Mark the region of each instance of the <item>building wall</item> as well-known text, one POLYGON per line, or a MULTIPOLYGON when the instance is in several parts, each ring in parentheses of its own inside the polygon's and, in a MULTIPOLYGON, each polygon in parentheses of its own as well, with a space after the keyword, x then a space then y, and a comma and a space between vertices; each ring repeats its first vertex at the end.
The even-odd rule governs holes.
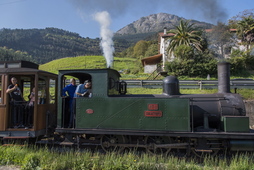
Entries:
POLYGON ((160 40, 160 54, 162 54, 162 58, 163 66, 161 67, 164 67, 165 63, 168 62, 173 61, 175 57, 172 53, 170 56, 167 52, 167 47, 169 46, 170 42, 167 36, 163 37, 161 35, 160 40))
POLYGON ((144 68, 144 73, 153 73, 153 70, 154 72, 157 68, 157 65, 156 64, 154 65, 145 65, 144 68))

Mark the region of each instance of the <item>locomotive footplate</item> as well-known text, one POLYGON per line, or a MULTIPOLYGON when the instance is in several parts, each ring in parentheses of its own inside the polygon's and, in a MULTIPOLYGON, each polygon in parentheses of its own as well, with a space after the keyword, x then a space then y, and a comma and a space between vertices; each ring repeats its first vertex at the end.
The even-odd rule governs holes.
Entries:
POLYGON ((33 137, 25 136, 6 136, 2 138, 5 139, 28 139, 33 137))
POLYGON ((66 134, 66 133, 79 134, 96 134, 100 135, 108 134, 121 135, 148 136, 160 136, 179 137, 198 138, 209 138, 228 139, 237 139, 254 140, 254 133, 248 133, 220 132, 181 132, 161 131, 142 131, 122 130, 98 129, 70 129, 58 128, 57 127, 56 132, 66 134))
POLYGON ((144 144, 124 144, 118 143, 112 144, 108 142, 104 142, 103 145, 103 146, 108 147, 112 146, 125 147, 135 147, 146 148, 150 149, 163 148, 170 148, 185 149, 188 145, 189 147, 189 143, 180 143, 164 144, 146 144, 148 145, 144 144))

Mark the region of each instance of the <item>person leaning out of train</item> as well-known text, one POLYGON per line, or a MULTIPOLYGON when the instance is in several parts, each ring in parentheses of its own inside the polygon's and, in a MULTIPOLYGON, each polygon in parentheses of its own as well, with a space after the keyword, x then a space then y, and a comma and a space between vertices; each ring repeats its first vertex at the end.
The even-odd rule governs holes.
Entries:
POLYGON ((62 91, 62 97, 67 97, 67 94, 69 98, 72 99, 73 99, 77 86, 76 84, 76 80, 73 78, 70 79, 70 84, 63 88, 62 91))
POLYGON ((91 92, 92 84, 90 81, 87 80, 83 83, 85 84, 80 84, 77 88, 75 92, 74 97, 89 97, 91 96, 91 92))
POLYGON ((10 96, 11 100, 12 109, 11 114, 12 112, 11 118, 12 116, 12 121, 14 128, 22 128, 24 127, 23 122, 23 107, 24 101, 21 90, 18 86, 17 81, 18 80, 14 77, 11 78, 11 83, 8 87, 6 91, 10 96))

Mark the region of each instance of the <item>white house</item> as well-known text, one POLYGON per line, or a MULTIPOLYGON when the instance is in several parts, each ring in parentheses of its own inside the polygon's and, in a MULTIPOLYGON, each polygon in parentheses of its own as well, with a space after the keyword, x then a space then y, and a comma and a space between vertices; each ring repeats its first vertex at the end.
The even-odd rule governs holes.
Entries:
MULTIPOLYGON (((165 71, 164 68, 165 68, 165 64, 168 60, 168 62, 173 61, 175 57, 172 53, 170 57, 168 53, 167 52, 167 47, 168 47, 170 43, 169 38, 175 35, 172 33, 168 33, 167 35, 167 31, 165 27, 163 32, 158 33, 158 54, 157 54, 153 56, 147 57, 141 60, 142 63, 144 67, 144 72, 147 73, 152 73, 155 71, 165 71)), ((238 39, 237 41, 239 42, 234 46, 232 46, 232 49, 236 49, 245 50, 245 47, 241 45, 239 45, 240 43, 238 39)), ((225 51, 225 55, 224 57, 226 58, 230 57, 231 50, 227 51, 225 51)), ((236 29, 231 29, 229 30, 233 33, 236 33, 236 29)), ((212 31, 212 29, 207 29, 205 30, 207 33, 212 31)))

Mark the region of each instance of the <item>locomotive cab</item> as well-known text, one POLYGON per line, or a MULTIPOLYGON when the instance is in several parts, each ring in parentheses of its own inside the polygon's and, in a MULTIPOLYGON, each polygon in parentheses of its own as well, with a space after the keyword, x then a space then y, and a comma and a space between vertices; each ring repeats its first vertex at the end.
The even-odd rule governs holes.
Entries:
MULTIPOLYGON (((59 95, 58 117, 58 127, 65 128, 69 127, 70 116, 71 112, 78 113, 80 107, 78 103, 81 101, 91 101, 96 102, 96 98, 99 98, 104 96, 117 95, 123 95, 127 92, 126 88, 127 84, 123 81, 120 82, 119 77, 120 79, 120 74, 116 70, 108 69, 91 69, 87 70, 59 70, 59 81, 58 92, 59 94, 63 94, 63 88, 67 86, 70 82, 68 81, 73 77, 76 81, 76 86, 83 84, 87 81, 92 82, 92 87, 89 91, 91 95, 84 97, 74 97, 72 102, 73 108, 71 111, 70 107, 71 107, 69 102, 70 98, 67 93, 67 97, 63 96, 64 95, 59 95)), ((73 126, 71 127, 75 127, 76 123, 76 115, 74 115, 73 126)))
MULTIPOLYGON (((81 83, 85 80, 91 80, 92 84, 92 93, 91 97, 81 97, 73 98, 73 106, 74 119, 72 131, 79 130, 79 133, 84 133, 84 129, 86 130, 97 129, 103 131, 106 129, 116 130, 114 129, 125 129, 160 130, 164 129, 172 131, 190 131, 189 118, 189 99, 184 99, 168 97, 163 94, 159 95, 143 94, 126 94, 126 84, 124 81, 120 81, 120 75, 116 70, 110 69, 88 69, 84 70, 59 70, 59 87, 58 94, 67 85, 64 80, 74 77, 81 83), (179 103, 183 107, 178 107, 179 103), (174 120, 180 120, 177 122, 174 120)), ((69 128, 67 124, 71 118, 69 109, 66 109, 68 104, 65 97, 59 95, 58 116, 58 125, 56 131, 59 132, 65 132, 64 128, 69 128)))
POLYGON ((35 138, 46 135, 52 130, 53 130, 56 119, 56 95, 57 75, 44 71, 38 70, 38 65, 34 63, 26 61, 7 61, 3 62, 0 62, 0 82, 1 86, 0 115, 0 136, 4 139, 29 139, 35 138), (8 87, 12 84, 11 79, 15 78, 17 81, 15 85, 21 93, 22 100, 18 101, 14 100, 11 93, 7 93, 8 87), (33 97, 33 100, 30 99, 33 97))

